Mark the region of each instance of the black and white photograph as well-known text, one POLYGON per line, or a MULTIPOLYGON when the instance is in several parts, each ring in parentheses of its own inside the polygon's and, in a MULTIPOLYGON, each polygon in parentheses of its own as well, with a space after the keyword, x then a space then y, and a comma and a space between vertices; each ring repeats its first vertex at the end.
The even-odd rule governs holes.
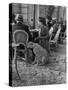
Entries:
POLYGON ((25 86, 29 86, 46 85, 62 84, 66 84, 66 61, 66 53, 67 29, 66 8, 67 9, 65 6, 57 5, 51 5, 43 4, 45 5, 40 4, 36 4, 14 3, 10 3, 9 6, 9 86, 16 87, 25 86))

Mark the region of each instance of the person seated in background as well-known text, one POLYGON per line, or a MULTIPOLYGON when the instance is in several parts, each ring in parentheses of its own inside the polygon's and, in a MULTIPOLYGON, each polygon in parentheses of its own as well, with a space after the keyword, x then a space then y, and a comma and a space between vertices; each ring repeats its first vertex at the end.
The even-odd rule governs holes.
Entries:
POLYGON ((26 33, 27 31, 27 33, 29 36, 29 41, 33 40, 31 38, 31 36, 28 25, 24 24, 23 20, 23 16, 21 15, 19 15, 18 18, 18 20, 16 24, 12 26, 13 33, 15 30, 24 30, 26 33))
POLYGON ((54 28, 51 39, 53 40, 57 32, 58 28, 58 23, 56 21, 53 26, 53 30, 54 28))
POLYGON ((66 28, 66 22, 61 22, 61 32, 65 32, 66 28))
POLYGON ((48 15, 46 19, 46 25, 47 25, 49 29, 48 29, 49 31, 52 25, 51 20, 52 22, 52 20, 51 16, 48 15))
POLYGON ((59 43, 63 43, 63 39, 64 40, 66 36, 65 31, 66 33, 66 22, 62 21, 61 23, 60 21, 61 29, 61 30, 58 41, 59 43))
POLYGON ((15 19, 16 15, 14 14, 10 14, 9 17, 9 25, 12 27, 15 23, 16 25, 16 20, 15 19))
POLYGON ((16 20, 15 19, 16 15, 14 14, 12 14, 12 27, 15 23, 16 25, 16 20))

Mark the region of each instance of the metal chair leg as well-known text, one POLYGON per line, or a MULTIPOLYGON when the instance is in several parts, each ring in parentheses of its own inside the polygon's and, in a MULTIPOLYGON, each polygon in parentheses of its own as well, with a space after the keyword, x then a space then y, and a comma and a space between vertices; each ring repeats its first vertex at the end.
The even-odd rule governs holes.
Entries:
POLYGON ((18 76, 21 81, 21 78, 18 71, 17 66, 17 57, 16 55, 15 64, 15 68, 18 76))
POLYGON ((15 47, 14 54, 13 64, 15 64, 15 68, 18 76, 20 80, 21 80, 17 67, 17 57, 16 53, 16 49, 15 47))

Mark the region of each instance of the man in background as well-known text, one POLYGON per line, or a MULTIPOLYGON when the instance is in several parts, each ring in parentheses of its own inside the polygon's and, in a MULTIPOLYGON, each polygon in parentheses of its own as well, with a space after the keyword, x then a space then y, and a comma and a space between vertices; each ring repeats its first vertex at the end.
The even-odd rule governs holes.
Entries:
POLYGON ((12 27, 13 32, 16 30, 24 30, 26 33, 27 31, 27 33, 29 37, 29 41, 31 41, 31 35, 29 29, 29 28, 26 24, 25 25, 23 21, 23 17, 24 16, 20 15, 18 17, 17 23, 14 25, 12 27))

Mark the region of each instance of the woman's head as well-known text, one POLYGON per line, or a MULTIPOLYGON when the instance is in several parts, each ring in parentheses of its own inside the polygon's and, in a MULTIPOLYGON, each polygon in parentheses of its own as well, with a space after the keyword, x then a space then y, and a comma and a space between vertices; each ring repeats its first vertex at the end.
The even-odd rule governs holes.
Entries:
POLYGON ((45 18, 40 18, 39 21, 40 25, 46 25, 46 23, 45 18))

